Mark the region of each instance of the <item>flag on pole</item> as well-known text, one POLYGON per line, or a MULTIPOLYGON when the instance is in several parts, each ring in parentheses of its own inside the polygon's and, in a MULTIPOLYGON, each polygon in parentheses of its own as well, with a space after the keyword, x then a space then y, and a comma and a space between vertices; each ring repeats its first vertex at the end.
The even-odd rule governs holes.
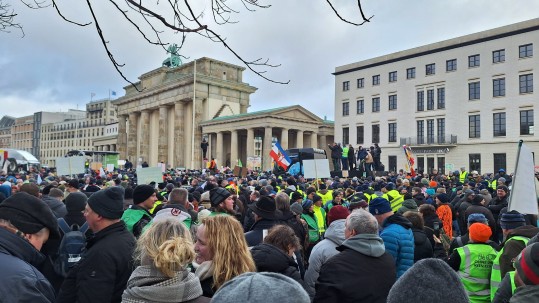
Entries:
POLYGON ((38 173, 37 180, 36 181, 39 186, 42 182, 42 179, 40 175, 38 173))
POLYGON ((91 98, 95 97, 96 94, 95 93, 91 93, 91 98))
POLYGON ((406 168, 410 170, 411 176, 414 177, 416 176, 416 173, 414 169, 415 159, 413 158, 413 154, 411 148, 405 145, 403 145, 403 149, 406 157, 407 163, 406 168))
POLYGON ((513 178, 511 192, 509 199, 509 203, 508 207, 509 211, 515 210, 523 214, 538 214, 537 194, 536 193, 534 170, 534 161, 532 152, 530 148, 524 144, 522 140, 519 143, 519 150, 517 156, 517 161, 513 178))
POLYGON ((277 164, 285 170, 289 167, 291 163, 291 159, 289 157, 283 149, 278 142, 275 142, 272 147, 272 149, 270 152, 270 156, 274 159, 277 164))
POLYGON ((111 95, 114 96, 116 96, 116 92, 115 91, 111 91, 111 95))

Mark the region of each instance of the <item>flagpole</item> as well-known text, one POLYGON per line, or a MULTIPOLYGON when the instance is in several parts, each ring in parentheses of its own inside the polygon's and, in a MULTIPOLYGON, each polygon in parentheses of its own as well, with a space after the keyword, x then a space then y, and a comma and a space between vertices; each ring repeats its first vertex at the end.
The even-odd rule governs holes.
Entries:
MULTIPOLYGON (((519 140, 515 167, 511 183, 514 184, 515 184, 517 176, 517 172, 520 155, 521 147, 522 149, 523 140, 519 140)), ((509 197, 508 208, 506 209, 511 210, 511 204, 513 199, 513 195, 510 195, 509 197)))

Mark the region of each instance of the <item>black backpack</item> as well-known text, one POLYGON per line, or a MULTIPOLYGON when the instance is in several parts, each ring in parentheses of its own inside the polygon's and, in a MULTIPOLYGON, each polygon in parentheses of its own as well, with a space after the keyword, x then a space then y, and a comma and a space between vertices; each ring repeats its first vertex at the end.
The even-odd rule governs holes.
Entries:
POLYGON ((71 268, 80 261, 85 250, 87 240, 85 234, 88 229, 88 224, 85 222, 80 228, 76 223, 70 227, 63 218, 58 218, 58 225, 64 234, 59 247, 57 257, 54 263, 54 269, 57 274, 65 278, 71 268))

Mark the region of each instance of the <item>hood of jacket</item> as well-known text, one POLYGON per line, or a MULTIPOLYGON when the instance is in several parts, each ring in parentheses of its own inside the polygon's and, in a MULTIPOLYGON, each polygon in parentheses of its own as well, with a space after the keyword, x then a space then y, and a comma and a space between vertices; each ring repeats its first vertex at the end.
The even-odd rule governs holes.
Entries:
POLYGON ((389 217, 384 220, 383 225, 384 228, 392 224, 397 224, 402 226, 406 229, 410 229, 413 227, 412 226, 411 222, 400 214, 396 213, 395 214, 389 217))
POLYGON ((42 197, 42 201, 44 201, 55 214, 56 214, 63 209, 64 209, 64 214, 61 214, 64 215, 68 212, 67 211, 63 202, 55 198, 46 195, 42 197))
POLYGON ((382 256, 385 252, 385 247, 382 239, 378 235, 370 234, 360 234, 353 236, 343 242, 341 246, 337 247, 337 250, 341 251, 347 248, 351 249, 362 254, 373 257, 378 257, 382 256))
POLYGON ((38 267, 42 264, 46 257, 38 251, 32 244, 23 238, 17 235, 10 231, 0 227, 0 253, 2 253, 16 257, 34 266, 34 267, 38 267))
POLYGON ((338 246, 342 245, 342 244, 345 240, 344 234, 345 230, 345 225, 346 219, 340 219, 332 222, 325 232, 325 239, 327 239, 333 242, 338 246))
POLYGON ((535 303, 538 302, 539 298, 539 285, 528 285, 526 286, 517 288, 516 292, 515 293, 511 298, 511 302, 531 303, 535 303))
POLYGON ((509 232, 507 236, 507 240, 514 236, 521 236, 529 238, 533 237, 539 233, 539 228, 531 225, 524 225, 526 226, 521 226, 510 231, 509 232))
POLYGON ((251 252, 252 256, 257 268, 257 272, 283 272, 290 266, 297 266, 292 258, 275 246, 265 243, 252 247, 251 252))

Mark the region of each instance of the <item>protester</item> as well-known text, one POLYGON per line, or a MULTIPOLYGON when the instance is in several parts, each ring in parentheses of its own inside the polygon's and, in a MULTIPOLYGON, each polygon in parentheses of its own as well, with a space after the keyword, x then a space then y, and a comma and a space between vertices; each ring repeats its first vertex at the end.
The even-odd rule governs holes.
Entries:
POLYGON ((212 212, 212 216, 223 214, 235 216, 234 205, 234 198, 229 191, 223 188, 217 187, 219 188, 214 188, 210 190, 210 197, 211 207, 210 211, 212 212))
POLYGON ((539 299, 539 247, 539 243, 534 243, 524 249, 515 261, 515 281, 517 288, 510 302, 521 303, 528 303, 537 302, 539 299))
POLYGON ((280 222, 279 219, 282 213, 277 214, 276 205, 274 199, 270 197, 263 196, 256 202, 248 206, 254 212, 255 223, 247 233, 245 233, 245 238, 249 247, 255 246, 263 242, 264 234, 272 227, 280 222))
POLYGON ((144 228, 153 218, 150 212, 157 200, 157 196, 154 188, 149 185, 139 185, 134 189, 133 196, 133 205, 131 205, 129 209, 125 210, 121 218, 124 221, 127 228, 137 238, 140 236, 144 228))
POLYGON ((187 302, 194 303, 209 302, 210 299, 202 296, 203 291, 198 278, 195 274, 189 271, 187 267, 195 258, 195 253, 190 233, 183 223, 177 220, 163 220, 152 224, 138 240, 135 252, 136 259, 141 265, 136 268, 131 275, 122 296, 122 302, 130 303, 141 302, 187 302))

